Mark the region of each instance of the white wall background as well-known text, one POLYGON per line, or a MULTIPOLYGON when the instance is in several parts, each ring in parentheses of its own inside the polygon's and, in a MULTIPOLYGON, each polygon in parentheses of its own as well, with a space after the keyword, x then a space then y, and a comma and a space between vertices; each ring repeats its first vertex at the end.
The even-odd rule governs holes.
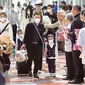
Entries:
POLYGON ((22 4, 21 5, 23 5, 23 3, 27 2, 24 0, 12 0, 15 5, 16 6, 18 2, 18 1, 22 4))
POLYGON ((47 6, 48 4, 52 4, 52 1, 54 0, 43 0, 44 6, 47 6))

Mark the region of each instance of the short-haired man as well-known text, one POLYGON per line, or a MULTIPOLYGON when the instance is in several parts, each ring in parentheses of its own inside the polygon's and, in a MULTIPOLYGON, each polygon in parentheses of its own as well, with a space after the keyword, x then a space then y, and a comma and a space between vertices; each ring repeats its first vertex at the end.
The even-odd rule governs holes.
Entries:
POLYGON ((29 76, 32 76, 32 68, 31 70, 32 64, 33 59, 34 61, 34 69, 33 73, 35 78, 39 78, 38 73, 37 75, 38 71, 39 69, 40 71, 40 67, 42 63, 41 59, 42 61, 42 50, 43 38, 43 34, 45 30, 43 24, 41 22, 41 14, 37 12, 35 14, 34 12, 34 16, 33 19, 34 17, 34 22, 27 24, 25 32, 24 41, 24 43, 26 46, 27 51, 28 55, 28 62, 27 60, 28 66, 29 76))
MULTIPOLYGON (((72 49, 73 49, 72 53, 73 57, 73 61, 75 69, 75 72, 74 79, 71 83, 70 81, 69 84, 82 84, 80 83, 84 82, 83 77, 84 77, 83 66, 80 58, 79 57, 81 53, 77 45, 77 41, 78 35, 79 30, 83 27, 83 23, 80 18, 81 6, 79 5, 75 5, 74 7, 73 5, 72 12, 74 16, 74 21, 72 23, 70 32, 70 36, 72 43, 72 49)), ((72 68, 72 70, 73 70, 73 69, 72 68)))

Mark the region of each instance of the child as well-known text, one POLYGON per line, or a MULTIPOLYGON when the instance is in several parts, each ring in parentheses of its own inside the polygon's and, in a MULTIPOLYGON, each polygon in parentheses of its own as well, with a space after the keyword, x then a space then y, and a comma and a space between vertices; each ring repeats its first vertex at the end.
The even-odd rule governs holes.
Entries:
POLYGON ((26 60, 26 57, 25 57, 27 54, 25 48, 24 46, 23 48, 23 33, 21 29, 20 28, 17 32, 18 36, 17 41, 17 46, 16 57, 15 58, 17 62, 22 62, 26 60))
POLYGON ((56 72, 56 61, 55 63, 56 57, 56 52, 54 40, 54 35, 53 34, 49 34, 48 37, 48 43, 45 48, 45 53, 47 54, 46 61, 48 65, 48 69, 50 74, 51 74, 51 76, 55 78, 56 77, 55 72, 56 74, 55 70, 56 72))
POLYGON ((22 45, 23 45, 23 33, 21 29, 20 29, 17 31, 18 35, 17 43, 18 47, 17 45, 17 50, 20 50, 22 45))

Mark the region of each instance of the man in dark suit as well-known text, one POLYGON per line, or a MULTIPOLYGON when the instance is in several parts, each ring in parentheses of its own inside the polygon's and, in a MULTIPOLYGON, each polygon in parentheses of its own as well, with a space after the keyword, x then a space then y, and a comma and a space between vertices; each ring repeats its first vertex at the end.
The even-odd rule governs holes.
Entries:
POLYGON ((33 73, 35 78, 39 78, 38 73, 37 75, 39 68, 40 70, 41 63, 42 65, 41 60, 42 56, 42 52, 43 44, 42 46, 43 42, 43 36, 44 30, 45 32, 44 26, 41 22, 41 14, 39 12, 35 12, 34 15, 34 22, 28 24, 26 27, 24 39, 24 43, 26 46, 27 51, 28 55, 28 64, 29 72, 29 76, 32 76, 32 69, 31 68, 33 59, 34 61, 34 69, 33 73))
POLYGON ((80 84, 85 81, 83 79, 84 74, 83 71, 83 67, 80 57, 79 59, 80 53, 80 52, 78 48, 76 43, 77 39, 78 33, 77 31, 83 27, 83 23, 80 18, 80 14, 81 8, 79 5, 75 5, 74 7, 73 5, 72 12, 74 16, 74 21, 72 23, 70 32, 70 36, 73 46, 73 52, 72 53, 73 57, 74 69, 71 70, 75 72, 73 72, 74 78, 75 79, 71 82, 68 83, 70 84, 80 84))

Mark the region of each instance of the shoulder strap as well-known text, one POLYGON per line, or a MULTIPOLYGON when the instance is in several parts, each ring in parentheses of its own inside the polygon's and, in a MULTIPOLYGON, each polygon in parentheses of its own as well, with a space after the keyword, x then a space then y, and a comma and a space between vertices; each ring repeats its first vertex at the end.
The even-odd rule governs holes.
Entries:
POLYGON ((9 24, 8 22, 7 24, 0 33, 0 35, 3 33, 9 24))
POLYGON ((38 29, 36 25, 33 23, 34 26, 40 38, 43 45, 42 50, 43 53, 44 51, 44 42, 42 38, 38 29))
POLYGON ((43 44, 45 42, 43 40, 38 29, 36 25, 33 23, 34 27, 35 27, 38 34, 43 44))

